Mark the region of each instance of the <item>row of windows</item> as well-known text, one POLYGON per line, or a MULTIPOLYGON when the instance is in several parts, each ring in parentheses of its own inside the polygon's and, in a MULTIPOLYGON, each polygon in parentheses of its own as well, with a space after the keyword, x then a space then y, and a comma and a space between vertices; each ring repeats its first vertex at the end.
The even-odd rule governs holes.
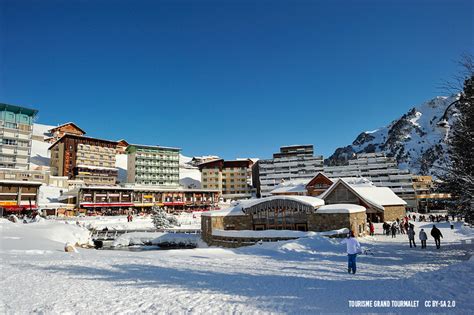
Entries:
POLYGON ((22 141, 11 139, 2 139, 2 144, 7 145, 17 145, 21 147, 27 147, 29 146, 29 142, 27 141, 22 141))

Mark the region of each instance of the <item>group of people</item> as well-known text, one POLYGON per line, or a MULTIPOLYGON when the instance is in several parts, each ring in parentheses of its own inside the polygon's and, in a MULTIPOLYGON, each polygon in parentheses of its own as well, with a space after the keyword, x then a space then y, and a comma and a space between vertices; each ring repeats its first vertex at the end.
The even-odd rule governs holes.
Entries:
MULTIPOLYGON (((415 242, 416 234, 414 224, 408 222, 411 220, 416 220, 416 215, 409 215, 400 220, 398 219, 392 223, 384 222, 383 225, 384 234, 388 236, 391 234, 393 239, 397 233, 407 234, 409 241, 410 248, 417 247, 415 242)), ((347 238, 342 240, 341 244, 346 244, 348 259, 348 273, 356 274, 356 259, 357 255, 362 253, 360 244, 356 238, 353 231, 350 231, 347 238)), ((430 234, 433 238, 437 249, 440 249, 441 239, 443 235, 439 229, 433 224, 430 234)), ((428 235, 422 227, 417 235, 421 243, 421 248, 423 249, 427 247, 428 235)), ((367 224, 370 235, 373 236, 375 232, 374 224, 369 220, 367 224)), ((439 219, 440 216, 434 216, 430 215, 429 217, 432 222, 439 219)), ((427 219, 423 215, 418 218, 422 223, 427 219)), ((447 215, 445 218, 448 221, 447 215)))
POLYGON ((406 217, 407 218, 402 221, 398 219, 390 224, 391 223, 384 222, 382 228, 383 226, 384 234, 387 236, 392 236, 392 238, 395 238, 398 233, 401 234, 405 234, 408 230, 409 226, 408 222, 408 218, 406 217))
MULTIPOLYGON (((440 249, 441 238, 443 238, 443 236, 440 230, 434 225, 433 226, 430 233, 433 238, 434 238, 436 247, 438 249, 440 249)), ((413 243, 413 247, 416 247, 415 238, 416 233, 415 233, 413 224, 410 224, 409 230, 408 230, 407 234, 409 239, 410 247, 411 249, 413 243)), ((426 232, 422 228, 419 233, 419 238, 421 242, 421 248, 426 248, 426 242, 428 238, 426 232)))
MULTIPOLYGON (((430 222, 439 222, 443 221, 443 220, 447 222, 449 221, 449 217, 447 214, 443 216, 444 215, 434 215, 430 214, 428 217, 430 222)), ((419 215, 418 217, 414 214, 407 216, 409 220, 412 220, 416 222, 417 219, 417 217, 419 222, 428 222, 426 216, 424 215, 419 215)), ((452 217, 453 222, 455 218, 453 214, 452 217)))

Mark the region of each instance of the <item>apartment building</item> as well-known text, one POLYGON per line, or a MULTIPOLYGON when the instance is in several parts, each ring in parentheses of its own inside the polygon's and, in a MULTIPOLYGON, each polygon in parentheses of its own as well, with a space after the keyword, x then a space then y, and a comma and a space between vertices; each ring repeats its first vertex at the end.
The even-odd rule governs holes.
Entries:
POLYGON ((291 146, 285 146, 280 148, 280 152, 274 154, 272 159, 259 160, 253 168, 254 185, 257 189, 257 196, 266 197, 271 195, 271 191, 282 182, 300 179, 311 179, 319 172, 323 172, 323 156, 314 156, 314 149, 313 145, 295 145, 291 146))
POLYGON ((34 119, 38 112, 37 110, 22 107, 8 104, 0 103, 0 168, 29 169, 30 154, 31 150, 31 143, 33 124, 34 119))
POLYGON ((407 211, 416 210, 417 206, 412 180, 412 174, 407 170, 402 170, 398 168, 398 164, 394 158, 386 157, 384 153, 366 153, 364 154, 358 154, 356 158, 348 161, 348 165, 338 166, 324 166, 324 173, 331 178, 358 177, 364 177, 371 181, 375 186, 382 187, 388 187, 400 197, 407 202, 407 211))
POLYGON ((71 134, 66 133, 49 147, 51 154, 50 165, 52 176, 66 176, 70 179, 81 180, 87 185, 115 185, 119 171, 115 167, 117 142, 71 134))
POLYGON ((179 154, 181 149, 170 147, 130 144, 126 150, 127 156, 127 182, 139 185, 177 187, 179 186, 179 154))
POLYGON ((247 199, 252 197, 252 167, 253 163, 251 159, 231 160, 215 159, 199 164, 198 166, 201 172, 201 184, 204 189, 217 189, 225 200, 247 199))

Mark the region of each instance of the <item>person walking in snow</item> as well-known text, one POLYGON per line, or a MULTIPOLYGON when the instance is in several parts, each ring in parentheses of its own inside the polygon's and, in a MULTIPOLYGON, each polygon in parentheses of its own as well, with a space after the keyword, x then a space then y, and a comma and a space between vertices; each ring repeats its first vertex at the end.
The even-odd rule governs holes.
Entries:
POLYGON ((410 225, 407 231, 408 239, 409 237, 410 248, 412 248, 412 243, 415 248, 416 248, 415 237, 414 225, 410 224, 410 225))
POLYGON ((375 229, 373 223, 369 220, 368 224, 369 228, 370 235, 373 236, 374 236, 374 233, 375 229))
POLYGON ((434 238, 437 250, 438 249, 440 249, 440 238, 443 238, 443 236, 440 230, 434 225, 431 231, 431 236, 434 238))
POLYGON ((352 273, 355 274, 356 272, 356 260, 357 254, 361 253, 361 248, 360 244, 355 237, 354 233, 355 232, 351 231, 346 239, 342 240, 341 244, 346 244, 346 249, 348 256, 348 273, 352 273))
POLYGON ((421 229, 419 234, 419 238, 421 242, 421 249, 426 248, 426 244, 427 236, 426 231, 425 233, 424 229, 421 229))
POLYGON ((397 229, 396 222, 392 222, 394 223, 391 226, 391 230, 392 238, 396 238, 397 229))

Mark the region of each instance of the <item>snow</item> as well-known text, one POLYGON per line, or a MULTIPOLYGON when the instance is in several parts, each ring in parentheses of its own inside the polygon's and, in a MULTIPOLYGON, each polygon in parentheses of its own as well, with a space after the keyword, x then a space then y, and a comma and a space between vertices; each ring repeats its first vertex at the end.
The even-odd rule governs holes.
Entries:
POLYGON ((257 198, 241 201, 244 210, 251 207, 264 202, 275 200, 286 200, 299 202, 312 207, 318 207, 324 205, 324 200, 323 200, 319 198, 308 196, 295 196, 289 195, 291 196, 271 196, 263 198, 257 198))
POLYGON ((127 171, 128 155, 126 154, 117 154, 116 157, 115 167, 118 171, 118 178, 117 178, 120 183, 126 183, 127 181, 127 171))
POLYGON ((237 238, 293 238, 310 237, 318 235, 321 236, 337 235, 342 234, 347 234, 349 230, 344 228, 344 229, 335 230, 322 232, 308 232, 288 230, 265 230, 261 231, 251 230, 220 230, 216 229, 211 233, 216 236, 223 236, 237 238))
POLYGON ((168 243, 184 245, 189 245, 198 246, 199 240, 199 235, 193 234, 174 233, 154 232, 135 232, 131 233, 127 233, 120 236, 113 242, 112 247, 125 247, 133 245, 142 245, 146 244, 157 245, 164 243, 168 243))
POLYGON ((311 236, 317 234, 314 232, 307 232, 287 230, 265 230, 261 231, 251 230, 221 230, 215 229, 217 230, 213 230, 212 234, 216 236, 222 236, 240 238, 293 238, 306 237, 311 236))
POLYGON ((381 206, 392 205, 406 205, 407 203, 402 199, 395 194, 390 188, 386 187, 373 187, 353 186, 352 188, 360 195, 366 200, 370 202, 370 203, 374 203, 381 206))
POLYGON ((38 203, 40 207, 47 207, 50 203, 55 203, 60 200, 62 196, 60 195, 65 191, 67 191, 67 189, 62 188, 54 186, 46 185, 42 184, 39 188, 39 194, 38 203))
MULTIPOLYGON (((106 228, 109 230, 154 230, 155 226, 153 224, 151 215, 141 216, 133 216, 133 222, 127 222, 127 216, 123 215, 121 216, 99 216, 77 217, 67 217, 53 218, 60 222, 72 222, 74 223, 79 222, 80 225, 89 229, 100 230, 106 228)), ((201 212, 195 212, 193 213, 182 213, 175 216, 179 224, 179 226, 175 229, 200 229, 201 225, 200 224, 201 212)))
POLYGON ((190 164, 192 158, 180 154, 179 159, 179 170, 180 184, 186 188, 201 188, 201 174, 198 168, 190 164))
MULTIPOLYGON (((64 253, 64 244, 71 240, 56 237, 51 241, 51 233, 62 227, 77 231, 83 230, 75 225, 53 222, 44 222, 28 224, 15 224, 0 219, 1 235, 0 259, 2 263, 0 309, 1 314, 20 313, 184 313, 188 314, 257 313, 261 314, 368 313, 445 313, 470 314, 474 306, 471 287, 473 280, 474 262, 472 258, 472 230, 457 222, 454 230, 450 230, 447 223, 438 224, 444 236, 440 250, 435 249, 433 239, 428 239, 428 249, 409 248, 406 236, 398 235, 395 239, 381 235, 359 239, 363 247, 371 250, 375 255, 360 255, 357 262, 359 271, 354 275, 347 275, 347 257, 339 239, 333 239, 315 235, 283 242, 264 242, 253 246, 231 249, 213 247, 192 249, 144 251, 100 250, 77 248, 77 253, 64 253), (419 308, 349 308, 348 300, 420 300, 419 308), (456 300, 456 308, 424 308, 424 300, 456 300)), ((429 228, 431 224, 415 222, 416 232, 422 227, 429 228)), ((66 230, 61 232, 62 236, 72 235, 66 230)))
POLYGON ((317 209, 316 213, 352 213, 365 212, 366 208, 362 206, 353 204, 332 204, 330 205, 324 205, 317 209))
POLYGON ((286 193, 306 193, 307 189, 306 190, 306 186, 310 180, 311 179, 294 179, 296 180, 287 181, 283 182, 278 185, 270 192, 271 194, 286 193))

